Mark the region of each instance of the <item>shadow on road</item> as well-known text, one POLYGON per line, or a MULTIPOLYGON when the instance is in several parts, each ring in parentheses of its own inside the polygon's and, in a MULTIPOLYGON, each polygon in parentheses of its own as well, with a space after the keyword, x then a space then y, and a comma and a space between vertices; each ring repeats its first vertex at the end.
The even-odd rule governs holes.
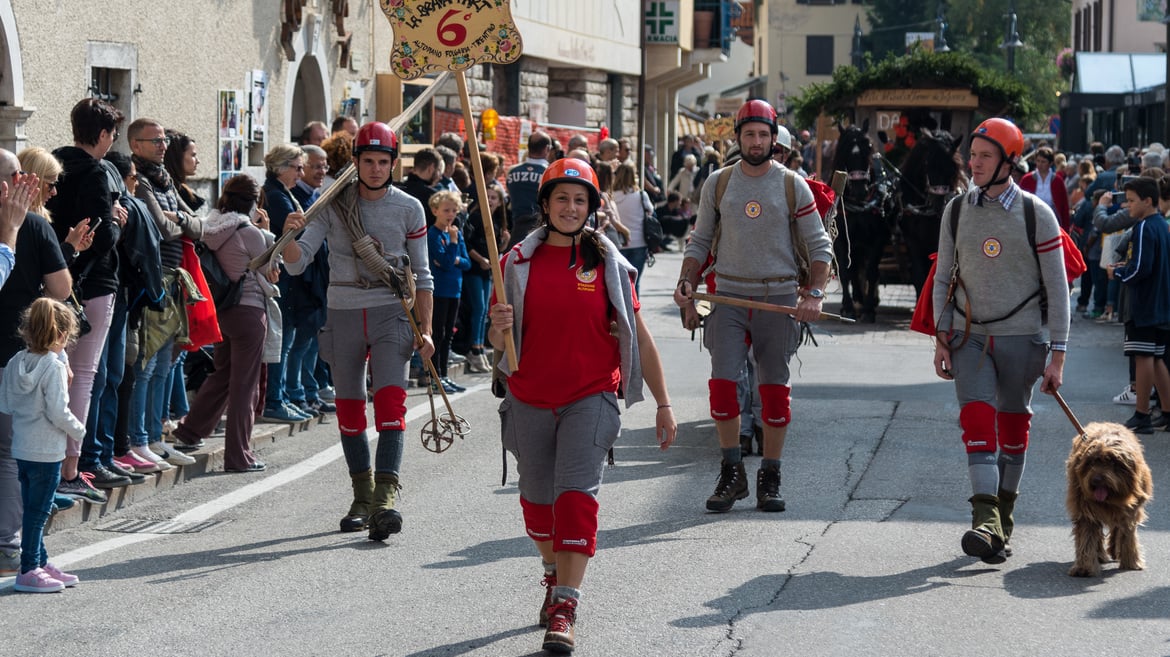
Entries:
MULTIPOLYGON (((422 651, 411 653, 404 657, 446 657, 454 655, 461 655, 476 649, 482 648, 496 642, 527 634, 534 634, 538 631, 543 632, 540 628, 533 626, 527 627, 515 628, 483 637, 468 640, 457 643, 434 647, 422 651)), ((548 654, 542 650, 522 657, 534 657, 548 654)))

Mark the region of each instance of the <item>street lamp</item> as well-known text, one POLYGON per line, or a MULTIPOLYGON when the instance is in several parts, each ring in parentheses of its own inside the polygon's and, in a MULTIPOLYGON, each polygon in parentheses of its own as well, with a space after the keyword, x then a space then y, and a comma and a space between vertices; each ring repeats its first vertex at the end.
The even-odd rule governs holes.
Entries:
POLYGON ((855 16, 855 25, 853 34, 852 49, 850 54, 853 67, 860 70, 863 66, 863 55, 862 40, 863 34, 859 16, 855 16))
POLYGON ((1007 68, 1009 73, 1014 73, 1015 67, 1015 50, 1025 45, 1020 39, 1017 27, 1017 18, 1015 0, 1011 0, 1008 18, 1008 25, 1005 40, 999 47, 1007 50, 1007 68))
POLYGON ((937 53, 946 53, 951 51, 945 39, 945 32, 948 25, 944 13, 944 3, 940 0, 937 10, 935 20, 938 36, 935 45, 934 51, 937 53))

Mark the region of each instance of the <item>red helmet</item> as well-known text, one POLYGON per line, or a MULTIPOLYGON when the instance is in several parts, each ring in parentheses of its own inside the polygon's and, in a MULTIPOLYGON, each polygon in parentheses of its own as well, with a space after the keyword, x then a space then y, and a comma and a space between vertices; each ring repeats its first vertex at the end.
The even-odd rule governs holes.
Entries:
POLYGON ((600 207, 601 201, 597 176, 590 164, 582 160, 574 158, 562 158, 549 165, 542 176, 538 196, 538 201, 543 203, 557 183, 565 182, 579 184, 584 186, 588 189, 590 199, 589 212, 593 213, 600 207))
POLYGON ((1022 132, 1015 124, 1004 118, 990 118, 981 123, 972 134, 972 140, 976 137, 986 139, 998 147, 1004 159, 1009 162, 1014 162, 1022 155, 1024 147, 1024 138, 1022 132))
POLYGON ((778 127, 776 110, 764 100, 754 99, 746 101, 737 112, 735 123, 735 130, 737 134, 744 123, 756 121, 767 124, 774 136, 777 132, 778 127))
POLYGON ((361 126, 354 141, 352 153, 356 157, 366 151, 377 151, 389 153, 393 159, 398 156, 398 138, 392 129, 384 123, 375 121, 361 126))

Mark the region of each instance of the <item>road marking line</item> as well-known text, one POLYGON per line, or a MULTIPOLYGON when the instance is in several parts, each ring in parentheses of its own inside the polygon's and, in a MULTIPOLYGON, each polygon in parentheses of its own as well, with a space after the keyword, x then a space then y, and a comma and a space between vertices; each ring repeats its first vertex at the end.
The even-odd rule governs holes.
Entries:
MULTIPOLYGON (((343 452, 339 442, 330 447, 272 475, 202 504, 172 518, 177 522, 203 522, 263 494, 308 475, 342 457, 343 452)), ((56 556, 51 560, 59 567, 63 568, 123 547, 172 535, 164 534, 131 534, 109 539, 56 556)), ((431 414, 429 401, 425 401, 408 410, 405 418, 408 422, 431 414)), ((465 392, 447 396, 451 398, 463 397, 490 387, 490 383, 482 383, 468 388, 465 392)), ((11 588, 16 579, 12 577, 0 578, 0 592, 11 588)), ((371 432, 371 441, 377 436, 377 432, 371 432)))

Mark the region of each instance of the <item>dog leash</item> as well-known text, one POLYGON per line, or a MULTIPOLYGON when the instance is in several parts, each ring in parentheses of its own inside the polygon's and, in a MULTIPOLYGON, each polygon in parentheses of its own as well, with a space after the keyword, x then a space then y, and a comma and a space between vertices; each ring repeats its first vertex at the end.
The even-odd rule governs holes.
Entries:
POLYGON ((1062 409, 1081 437, 1085 436, 1085 430, 1075 415, 1062 396, 1058 391, 1053 391, 1053 395, 1062 409))

